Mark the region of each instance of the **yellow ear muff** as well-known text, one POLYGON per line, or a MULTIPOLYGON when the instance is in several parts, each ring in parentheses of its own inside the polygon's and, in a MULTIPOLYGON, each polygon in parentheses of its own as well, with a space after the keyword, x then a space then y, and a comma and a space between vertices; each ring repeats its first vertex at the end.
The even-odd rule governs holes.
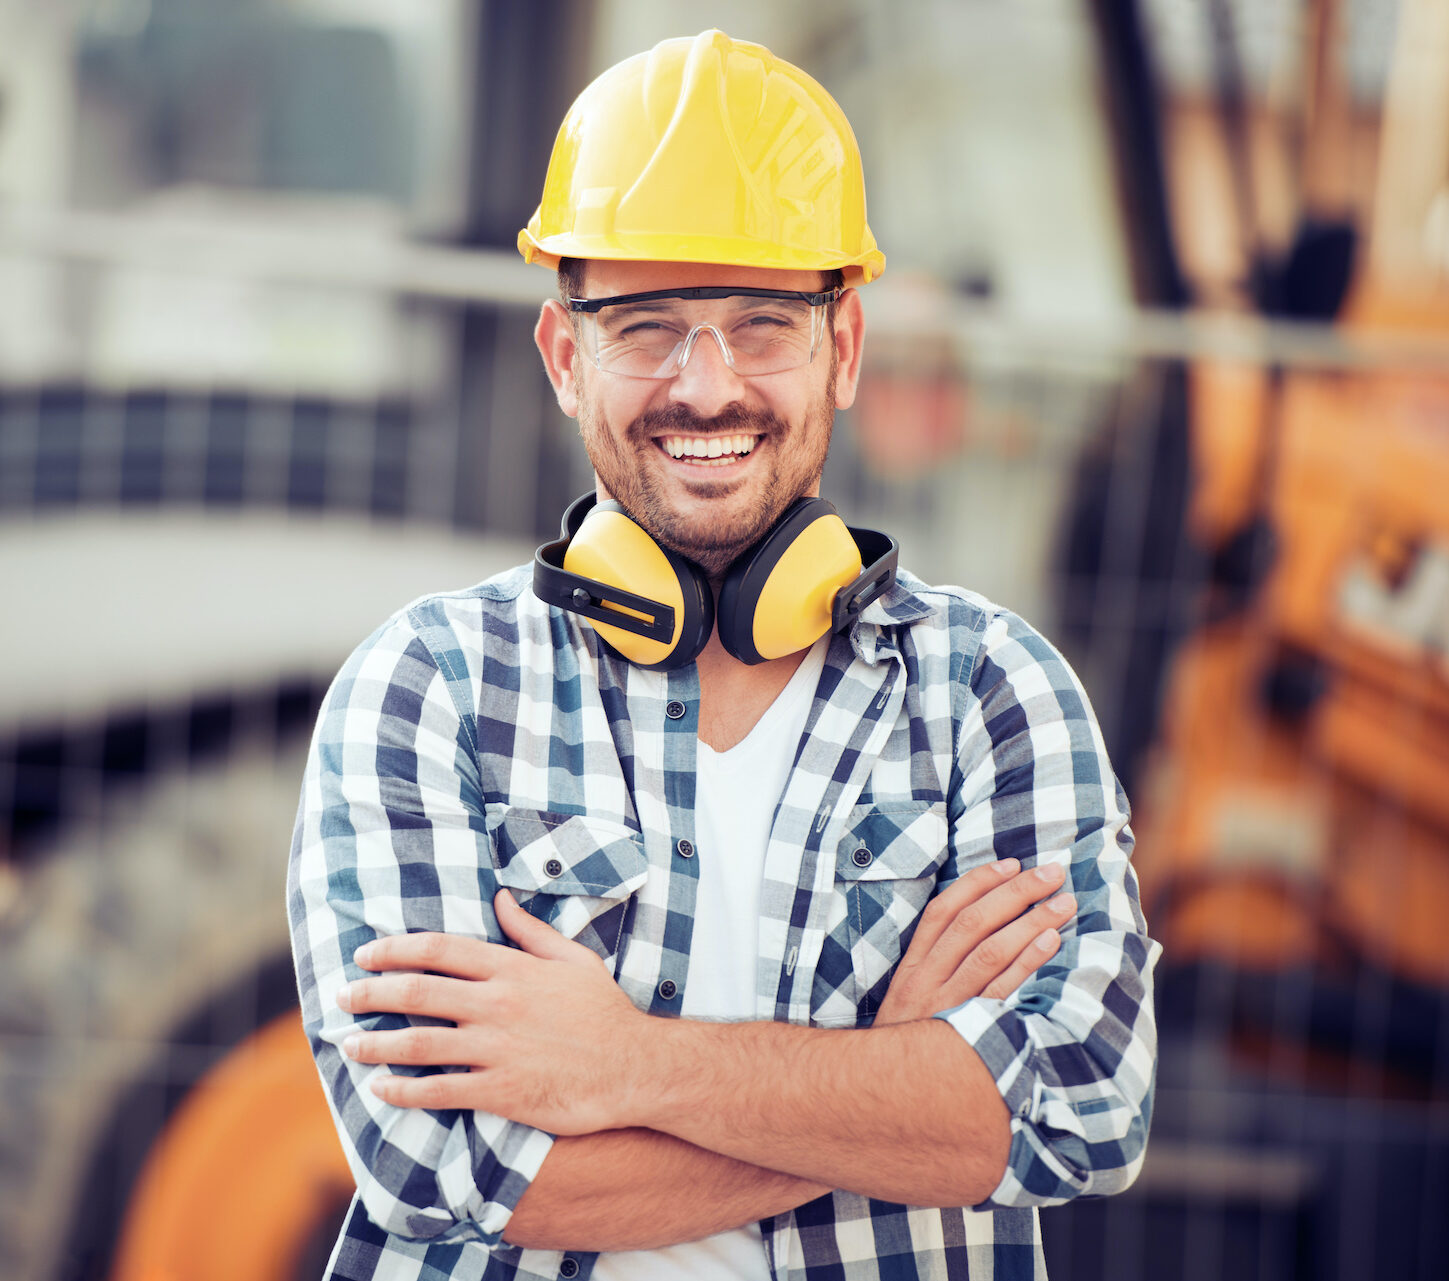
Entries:
MULTIPOLYGON (((674 628, 668 640, 656 640, 604 622, 596 616, 590 620, 604 640, 627 660, 647 668, 672 668, 692 662, 709 637, 713 622, 712 596, 706 580, 690 562, 660 546, 613 501, 595 505, 569 541, 561 564, 566 573, 639 596, 673 611, 674 628)), ((647 622, 649 615, 604 598, 601 609, 647 622)))
MULTIPOLYGON (((641 528, 622 512, 594 510, 586 519, 570 543, 562 564, 566 571, 616 586, 673 608, 675 623, 669 642, 656 642, 595 620, 595 626, 603 638, 628 660, 647 667, 661 661, 675 648, 683 628, 684 601, 681 586, 662 549, 641 528)), ((607 602, 603 608, 642 619, 644 614, 607 602)))
POLYGON ((830 513, 813 520, 783 551, 761 587, 753 612, 753 645, 763 659, 773 659, 806 648, 831 629, 833 604, 839 590, 855 580, 861 571, 861 557, 855 542, 840 516, 830 513))
POLYGON ((835 596, 861 574, 861 554, 855 540, 828 500, 804 497, 790 507, 772 531, 733 565, 721 589, 717 624, 722 645, 741 662, 758 663, 803 650, 832 629, 835 596))

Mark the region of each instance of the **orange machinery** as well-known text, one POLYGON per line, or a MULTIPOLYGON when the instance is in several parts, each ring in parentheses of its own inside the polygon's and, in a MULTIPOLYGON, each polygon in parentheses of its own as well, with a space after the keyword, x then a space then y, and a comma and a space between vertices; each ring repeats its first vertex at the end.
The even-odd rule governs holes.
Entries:
MULTIPOLYGON (((1449 989, 1449 636, 1449 372, 1303 371, 1278 374, 1264 369, 1205 364, 1191 371, 1191 412, 1196 488, 1189 519, 1197 537, 1211 547, 1256 518, 1272 529, 1274 549, 1265 577, 1246 608, 1208 622, 1180 647, 1171 670, 1161 729, 1138 800, 1139 867, 1151 923, 1175 962, 1212 959, 1249 971, 1365 962, 1411 982, 1449 989)), ((1350 326, 1383 318, 1361 302, 1350 310, 1350 326)))

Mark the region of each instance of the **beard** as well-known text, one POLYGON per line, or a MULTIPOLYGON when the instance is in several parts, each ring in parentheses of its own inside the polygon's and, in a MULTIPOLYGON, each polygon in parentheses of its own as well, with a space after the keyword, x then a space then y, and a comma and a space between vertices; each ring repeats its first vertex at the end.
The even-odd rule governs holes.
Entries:
POLYGON ((834 360, 824 397, 812 404, 805 422, 794 431, 773 412, 732 404, 712 418, 703 418, 682 404, 645 412, 618 432, 602 421, 595 405, 586 401, 580 415, 580 429, 591 463, 605 490, 659 543, 693 561, 716 583, 740 555, 764 537, 794 500, 818 487, 830 441, 834 414, 834 360), (690 516, 673 508, 658 469, 640 463, 655 449, 654 438, 663 435, 706 436, 721 434, 747 434, 762 437, 755 449, 771 446, 777 451, 774 467, 743 504, 726 511, 722 503, 750 481, 740 480, 712 482, 706 478, 690 483, 691 493, 700 499, 721 501, 720 510, 690 516))

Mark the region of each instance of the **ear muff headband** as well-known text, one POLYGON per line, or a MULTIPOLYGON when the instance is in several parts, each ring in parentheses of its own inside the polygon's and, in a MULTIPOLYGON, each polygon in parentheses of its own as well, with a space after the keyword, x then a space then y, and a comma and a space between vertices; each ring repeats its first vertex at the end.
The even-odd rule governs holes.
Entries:
POLYGON ((534 590, 540 599, 590 619, 603 639, 626 659, 647 669, 664 670, 692 663, 707 642, 714 626, 714 601, 706 577, 690 561, 655 542, 615 501, 598 502, 588 493, 570 505, 563 519, 560 539, 537 549, 534 561, 534 590))
POLYGON ((845 632, 867 607, 886 592, 895 583, 899 554, 899 545, 895 539, 880 531, 859 527, 847 527, 865 565, 857 578, 837 593, 832 610, 832 631, 845 632))

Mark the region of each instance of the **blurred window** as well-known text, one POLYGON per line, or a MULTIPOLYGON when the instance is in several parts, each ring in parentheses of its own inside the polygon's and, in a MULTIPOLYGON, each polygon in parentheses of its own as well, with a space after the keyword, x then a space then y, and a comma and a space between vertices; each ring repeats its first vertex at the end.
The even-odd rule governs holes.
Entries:
POLYGON ((448 163, 438 152, 438 138, 456 137, 461 70, 456 61, 462 9, 456 2, 401 5, 270 3, 260 0, 112 0, 87 6, 76 30, 76 75, 81 117, 76 133, 75 198, 81 205, 109 207, 170 187, 201 187, 375 198, 409 211, 438 177, 427 169, 448 163))

